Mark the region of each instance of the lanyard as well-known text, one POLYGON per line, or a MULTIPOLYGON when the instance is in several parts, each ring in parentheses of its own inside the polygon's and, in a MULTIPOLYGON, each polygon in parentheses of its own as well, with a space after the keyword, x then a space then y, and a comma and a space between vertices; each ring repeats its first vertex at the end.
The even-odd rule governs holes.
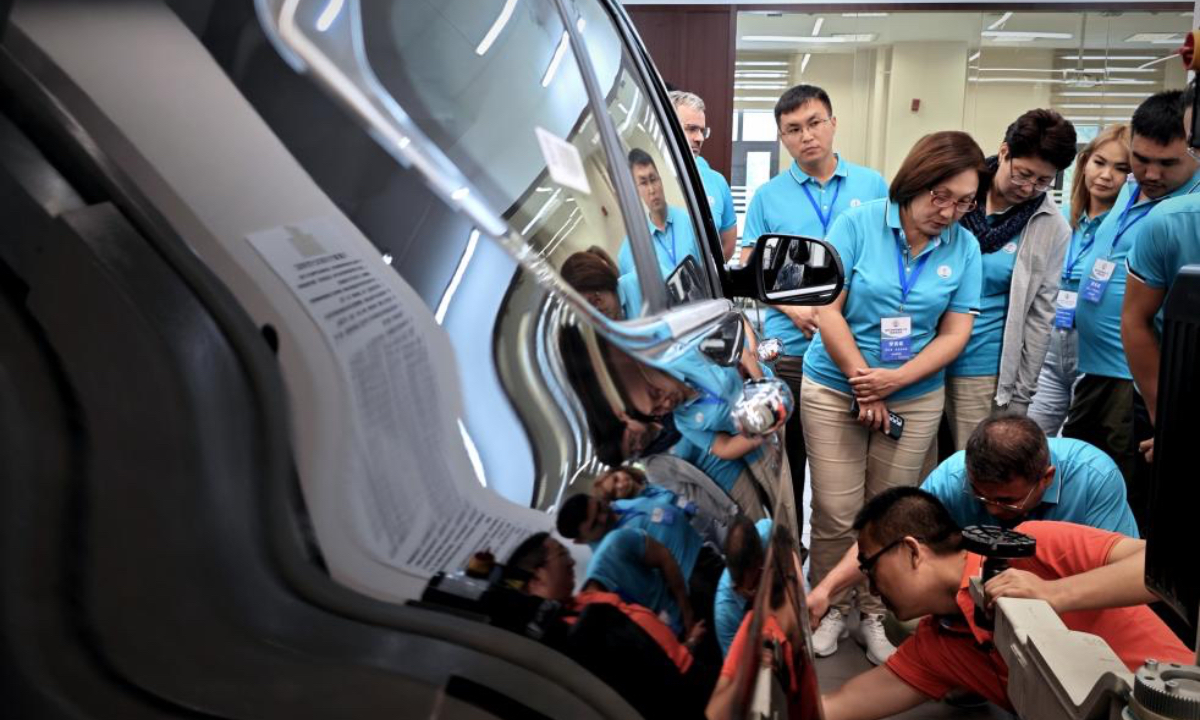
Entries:
POLYGON ((908 295, 925 266, 932 255, 932 250, 920 256, 917 260, 915 265, 910 273, 906 273, 906 268, 903 257, 904 253, 902 248, 903 242, 900 237, 900 232, 896 228, 892 228, 896 243, 896 252, 898 272, 901 294, 900 310, 902 311, 908 295))
POLYGON ((689 406, 696 405, 717 404, 721 404, 725 402, 724 398, 698 383, 693 382, 688 384, 699 393, 699 397, 688 403, 689 406))
POLYGON ((823 237, 827 232, 833 216, 836 202, 840 193, 841 184, 841 177, 835 175, 833 180, 834 188, 834 194, 829 206, 829 210, 828 214, 823 214, 821 208, 811 193, 807 183, 803 183, 796 179, 793 167, 792 172, 793 179, 797 181, 804 192, 810 204, 813 208, 823 228, 823 237))
POLYGON ((656 243, 663 249, 670 261, 672 270, 678 266, 677 259, 677 251, 675 245, 674 228, 674 224, 668 216, 666 230, 660 231, 652 226, 651 231, 656 243), (669 248, 659 237, 660 234, 666 236, 669 240, 669 248))
POLYGON ((1128 217, 1140 194, 1140 188, 1135 184, 1131 191, 1131 195, 1125 207, 1118 218, 1118 229, 1110 245, 1106 258, 1110 257, 1126 231, 1149 214, 1153 206, 1160 198, 1148 201, 1146 208, 1139 214, 1131 220, 1128 217))
POLYGON ((1094 230, 1092 236, 1086 243, 1081 243, 1077 248, 1073 241, 1065 259, 1062 277, 1064 283, 1069 281, 1070 276, 1081 256, 1088 252, 1094 243, 1094 230))

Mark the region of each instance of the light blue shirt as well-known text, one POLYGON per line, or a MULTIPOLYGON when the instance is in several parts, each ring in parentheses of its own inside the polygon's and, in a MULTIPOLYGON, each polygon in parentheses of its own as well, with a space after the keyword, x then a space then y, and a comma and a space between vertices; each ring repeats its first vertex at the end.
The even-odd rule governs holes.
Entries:
POLYGON ((634 272, 621 275, 618 279, 618 299, 627 321, 640 317, 642 312, 643 299, 638 278, 634 272))
MULTIPOLYGON (((1119 533, 1135 538, 1139 537, 1136 523, 1127 502, 1125 482, 1116 464, 1106 453, 1083 441, 1065 438, 1049 438, 1050 463, 1056 468, 1053 481, 1046 490, 1040 503, 1024 516, 1007 523, 1013 526, 1029 520, 1050 520, 1070 522, 1119 533)), ((939 498, 959 527, 974 525, 1003 525, 1002 521, 988 514, 981 503, 965 492, 966 482, 965 451, 958 451, 932 471, 920 487, 939 498)))
POLYGON ((647 531, 634 528, 619 528, 608 533, 596 547, 587 569, 586 581, 595 580, 627 602, 642 605, 657 613, 665 612, 675 627, 681 624, 680 611, 660 572, 645 565, 647 531))
MULTIPOLYGON (((720 578, 714 601, 714 622, 717 638, 723 655, 726 655, 747 611, 748 601, 736 592, 730 572, 726 568, 720 578)), ((769 519, 758 520, 755 526, 765 551, 773 522, 769 519)))
POLYGON ((1004 328, 1007 316, 1008 302, 1016 256, 1021 237, 1019 233, 1000 249, 990 253, 981 253, 982 285, 979 314, 974 321, 971 335, 966 346, 956 359, 947 366, 946 373, 948 377, 974 377, 998 375, 1004 328))
POLYGON ((1147 286, 1156 289, 1169 289, 1180 269, 1185 265, 1200 264, 1200 192, 1165 200, 1149 214, 1137 243, 1130 252, 1127 259, 1128 271, 1147 286))
POLYGON ((1138 191, 1137 182, 1127 182, 1121 190, 1111 211, 1097 231, 1094 245, 1083 257, 1080 263, 1082 280, 1088 279, 1097 260, 1106 259, 1115 264, 1110 280, 1098 303, 1086 300, 1081 293, 1077 303, 1076 322, 1078 333, 1078 368, 1080 373, 1132 380, 1120 335, 1120 323, 1127 268, 1127 256, 1145 230, 1147 216, 1154 207, 1168 198, 1186 195, 1200 182, 1200 170, 1194 176, 1173 192, 1162 198, 1137 202, 1125 212, 1129 201, 1138 191), (1126 228, 1118 239, 1118 232, 1122 226, 1126 228))
POLYGON ((698 393, 696 397, 678 406, 673 413, 676 427, 684 438, 707 453, 710 449, 717 433, 737 434, 737 429, 730 415, 731 410, 743 394, 743 382, 736 368, 719 366, 704 356, 696 349, 685 354, 665 369, 698 393))
POLYGON ((737 224, 731 189, 725 178, 719 173, 711 168, 703 157, 695 156, 695 161, 698 167, 706 197, 715 225, 719 231, 724 232, 737 224))
MULTIPOLYGON (((900 367, 901 362, 883 362, 880 355, 881 321, 884 317, 910 316, 912 326, 912 353, 914 357, 936 336, 939 321, 945 312, 978 312, 982 275, 979 245, 973 234, 955 222, 931 240, 917 257, 909 258, 908 245, 901 227, 898 206, 886 200, 876 200, 846 211, 836 220, 827 239, 839 253, 844 267, 846 299, 842 310, 859 350, 870 367, 900 367), (901 312, 901 290, 897 257, 899 252, 910 278, 921 256, 928 256, 920 275, 914 280, 901 312)), ((806 377, 827 387, 849 394, 852 386, 832 359, 818 334, 804 358, 803 371, 806 377)), ((944 373, 940 371, 927 378, 895 392, 889 398, 897 400, 915 397, 937 389, 944 384, 944 373)))
MULTIPOLYGON (((795 161, 787 172, 780 173, 757 189, 747 211, 740 246, 753 247, 760 235, 778 233, 825 238, 835 219, 847 210, 873 200, 887 197, 888 188, 881 175, 874 170, 842 160, 839 155, 835 173, 824 186, 801 170, 795 161)), ((802 356, 811 342, 783 312, 768 308, 764 322, 765 337, 777 337, 784 341, 786 356, 802 356)))
POLYGON ((761 454, 762 450, 757 449, 742 458, 731 460, 722 459, 711 453, 707 447, 701 448, 684 437, 671 448, 670 453, 688 462, 700 470, 724 490, 727 494, 731 492, 738 478, 747 468, 747 463, 755 461, 761 454))
POLYGON ((1060 282, 1060 289, 1073 292, 1078 292, 1082 274, 1082 257, 1093 247, 1096 232, 1110 212, 1104 212, 1093 218, 1088 218, 1086 212, 1081 214, 1072 235, 1064 261, 1064 267, 1060 282))
MULTIPOLYGON (((667 279, 687 255, 692 255, 699 266, 703 266, 691 219, 688 213, 682 208, 668 206, 665 228, 660 231, 647 216, 647 224, 662 278, 667 279)), ((619 250, 617 259, 619 274, 623 275, 635 272, 633 256, 628 237, 625 237, 619 250)))

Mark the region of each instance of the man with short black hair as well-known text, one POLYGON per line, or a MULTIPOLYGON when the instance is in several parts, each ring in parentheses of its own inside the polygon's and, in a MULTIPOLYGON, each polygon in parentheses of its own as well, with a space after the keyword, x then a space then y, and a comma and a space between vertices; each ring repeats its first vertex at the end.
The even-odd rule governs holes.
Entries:
POLYGON ((761 581, 765 556, 765 548, 770 536, 772 521, 768 519, 760 520, 756 523, 743 515, 739 515, 730 527, 725 546, 726 568, 719 581, 714 604, 714 628, 719 646, 723 654, 727 653, 761 581))
MULTIPOLYGON (((887 717, 944 696, 954 688, 964 687, 1009 710, 1008 668, 994 645, 992 632, 975 624, 974 603, 968 589, 970 579, 979 575, 984 557, 960 548, 960 529, 936 497, 920 489, 900 487, 887 490, 868 501, 854 523, 860 537, 859 568, 900 620, 922 618, 916 630, 884 664, 854 678, 823 699, 825 720, 870 720, 887 717)), ((1146 605, 1157 598, 1144 586, 1145 542, 1072 523, 1037 521, 1020 524, 1016 529, 1036 539, 1035 556, 1009 561, 1010 568, 990 579, 984 587, 989 604, 1002 597, 1045 599, 1071 630, 1093 634, 1106 641, 1131 672, 1152 656, 1164 662, 1191 663, 1194 656, 1146 605)))
MULTIPOLYGON (((1128 278, 1122 309, 1121 332, 1126 359, 1138 391, 1143 399, 1151 422, 1156 421, 1158 377, 1160 361, 1159 332, 1161 328, 1160 309, 1182 266, 1200 264, 1200 193, 1190 193, 1163 201, 1150 212, 1139 240, 1129 252, 1126 263, 1128 278)), ((1189 154, 1195 159, 1200 159, 1191 132, 1194 118, 1197 81, 1193 80, 1182 97, 1183 126, 1189 154)), ((1152 444, 1152 438, 1142 443, 1148 447, 1152 444)))
POLYGON ((1079 263, 1083 274, 1076 311, 1079 345, 1078 369, 1083 375, 1076 383, 1063 435, 1086 441, 1107 452, 1119 465, 1127 485, 1128 499, 1140 526, 1144 523, 1147 501, 1145 483, 1135 476, 1137 440, 1134 424, 1135 412, 1144 412, 1143 402, 1137 397, 1121 336, 1122 305, 1126 289, 1127 258, 1140 242, 1139 238, 1148 226, 1146 218, 1163 200, 1185 196, 1200 188, 1200 163, 1189 154, 1183 122, 1182 93, 1176 90, 1154 94, 1137 108, 1131 122, 1130 161, 1136 182, 1126 184, 1117 198, 1113 210, 1096 231, 1094 243, 1079 263))
MULTIPOLYGON (((666 280, 689 255, 702 266, 701 260, 703 256, 699 250, 691 217, 685 209, 668 205, 662 180, 653 157, 646 151, 635 147, 628 155, 629 166, 640 197, 646 208, 649 233, 656 255, 661 276, 666 280)), ((619 275, 623 276, 636 271, 629 239, 625 238, 618 252, 617 260, 619 275)))
POLYGON ((736 250, 737 223, 730 186, 723 176, 711 168, 700 152, 704 142, 709 136, 710 130, 706 122, 706 107, 703 99, 694 93, 673 89, 669 95, 698 168, 707 200, 715 224, 720 233, 723 256, 723 260, 728 261, 736 250))

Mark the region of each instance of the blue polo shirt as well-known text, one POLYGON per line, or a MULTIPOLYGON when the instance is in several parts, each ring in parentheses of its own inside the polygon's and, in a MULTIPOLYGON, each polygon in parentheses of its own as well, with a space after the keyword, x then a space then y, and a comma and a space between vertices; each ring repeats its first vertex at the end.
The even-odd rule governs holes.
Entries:
POLYGON ((1120 323, 1127 268, 1127 256, 1146 227, 1146 216, 1161 202, 1169 198, 1186 195, 1200 183, 1200 171, 1169 195, 1153 200, 1145 200, 1129 205, 1131 199, 1139 193, 1137 182, 1126 182, 1118 196, 1112 210, 1096 232, 1095 242, 1080 262, 1082 282, 1088 279, 1097 260, 1106 259, 1115 264, 1108 284, 1099 302, 1091 302, 1081 294, 1077 302, 1076 325, 1078 332, 1078 369, 1080 373, 1132 380, 1120 335, 1120 323))
POLYGON ((720 173, 711 168, 703 157, 694 156, 697 165, 710 209, 717 229, 722 232, 736 226, 737 222, 730 185, 720 173))
MULTIPOLYGON (((1106 453, 1083 441, 1066 438, 1048 438, 1051 464, 1055 467, 1055 474, 1040 503, 1024 516, 1008 523, 1011 527, 1030 520, 1052 520, 1069 522, 1120 533, 1135 538, 1139 537, 1136 523, 1127 502, 1125 482, 1116 464, 1106 453)), ((965 451, 958 451, 932 471, 920 487, 938 497, 959 526, 1004 524, 998 519, 988 514, 983 505, 965 492, 966 482, 965 451)))
POLYGON ((1082 256, 1088 252, 1094 244, 1096 232, 1110 212, 1102 213, 1093 218, 1088 218, 1086 212, 1080 214, 1072 235, 1064 261, 1064 266, 1060 281, 1060 289, 1073 292, 1078 292, 1082 274, 1082 256))
POLYGON ((762 449, 757 449, 740 459, 728 460, 720 458, 708 451, 711 445, 702 448, 685 438, 672 446, 670 453, 686 461, 700 470, 724 490, 727 494, 731 493, 738 478, 747 468, 747 463, 755 461, 762 453, 762 449))
POLYGON ((586 581, 595 580, 627 602, 642 605, 657 613, 665 613, 674 626, 681 625, 680 611, 660 572, 645 565, 647 531, 634 528, 621 528, 609 532, 594 549, 592 558, 587 568, 586 581))
MULTIPOLYGON (((723 655, 726 655, 747 611, 748 601, 736 592, 730 572, 726 568, 720 578, 714 601, 714 622, 717 638, 723 655)), ((755 525, 764 550, 768 544, 772 522, 769 518, 758 521, 755 525)))
MULTIPOLYGON (((703 267, 692 221, 686 210, 668 205, 665 229, 659 230, 647 216, 646 220, 662 277, 666 279, 688 255, 693 256, 697 263, 703 267)), ((619 274, 623 275, 636 272, 629 239, 625 237, 619 250, 617 259, 619 274)))
MULTIPOLYGON (((912 318, 912 353, 914 357, 936 336, 938 323, 945 312, 978 312, 982 272, 979 245, 973 234, 955 222, 931 240, 917 257, 909 257, 908 245, 901 227, 898 206, 887 200, 877 200, 849 210, 836 220, 827 239, 839 253, 844 267, 846 299, 842 310, 859 350, 870 367, 900 367, 902 362, 883 362, 880 356, 881 318, 904 315, 912 318), (928 256, 900 311, 902 293, 899 280, 898 252, 910 278, 922 256, 928 256)), ((805 356, 803 370, 806 378, 849 395, 852 391, 847 378, 833 361, 818 334, 805 356)), ((889 398, 896 400, 916 397, 937 389, 944 384, 944 373, 940 371, 927 378, 895 392, 889 398)))
MULTIPOLYGON (((1006 322, 1010 290, 1016 255, 1022 234, 1018 233, 997 251, 990 253, 981 253, 982 285, 979 312, 974 321, 970 338, 962 353, 946 367, 946 374, 950 377, 973 377, 998 375, 1004 328, 1006 322)), ((988 223, 1003 216, 1003 212, 988 217, 988 223)))
MULTIPOLYGON (((690 577, 703 541, 690 524, 691 516, 683 509, 677 506, 675 493, 662 488, 625 500, 615 501, 609 505, 617 515, 617 530, 634 529, 643 531, 667 548, 676 561, 686 582, 690 577)), ((603 541, 593 545, 593 550, 598 550, 603 541)))
POLYGON ((743 382, 736 368, 719 366, 704 356, 697 349, 686 353, 664 369, 697 392, 697 396, 674 409, 674 419, 677 429, 685 439, 708 453, 717 433, 737 434, 737 430, 730 415, 731 410, 743 394, 743 382))
POLYGON ((625 273, 618 278, 618 287, 617 296, 627 321, 641 317, 643 300, 637 273, 625 273))
MULTIPOLYGON (((845 161, 839 157, 834 174, 824 186, 806 174, 795 161, 788 171, 777 175, 758 189, 750 202, 740 243, 741 247, 753 247, 760 235, 778 233, 825 238, 835 219, 846 210, 888 195, 888 188, 881 175, 874 170, 845 161)), ((768 307, 764 321, 765 337, 777 337, 784 341, 786 356, 802 356, 811 342, 793 322, 780 311, 768 307)))
POLYGON ((1166 290, 1170 288, 1180 269, 1185 265, 1200 264, 1200 190, 1198 192, 1164 201, 1149 214, 1137 243, 1130 252, 1127 259, 1127 271, 1150 288, 1166 290))

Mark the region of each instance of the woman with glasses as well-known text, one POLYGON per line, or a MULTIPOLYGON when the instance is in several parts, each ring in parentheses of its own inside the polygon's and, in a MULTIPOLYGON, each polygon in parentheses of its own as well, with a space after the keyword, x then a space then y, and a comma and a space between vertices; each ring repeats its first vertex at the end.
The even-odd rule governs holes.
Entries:
POLYGON ((1058 173, 1070 165, 1076 153, 1074 125, 1052 110, 1037 109, 1026 112, 1008 127, 997 156, 987 159, 991 182, 979 194, 976 208, 962 219, 962 224, 976 236, 982 256, 983 280, 980 306, 970 340, 961 355, 947 367, 946 414, 956 450, 962 450, 977 424, 1000 408, 1024 415, 1035 393, 1055 316, 1056 300, 1065 252, 1072 233, 1048 192, 1058 173))
MULTIPOLYGON (((890 184, 889 197, 848 209, 835 221, 827 236, 842 258, 846 288, 831 305, 820 308, 820 331, 804 357, 800 407, 811 471, 812 503, 812 582, 818 584, 854 542, 853 519, 865 502, 890 486, 918 484, 924 458, 934 439, 943 409, 943 370, 966 346, 979 300, 981 279, 980 248, 974 237, 957 221, 974 207, 981 176, 986 172, 983 154, 970 135, 954 131, 925 135, 912 149, 890 184)), ((883 634, 883 604, 862 585, 858 588, 858 606, 863 615, 858 638, 872 662, 882 663, 894 649, 883 634)), ((817 656, 832 655, 845 632, 850 600, 842 593, 813 636, 817 656)))
POLYGON ((1058 435, 1064 423, 1071 398, 1071 390, 1078 375, 1077 366, 1078 338, 1075 330, 1074 311, 1081 279, 1081 258, 1092 247, 1096 230, 1108 215, 1131 170, 1129 159, 1129 128, 1127 124, 1115 124, 1105 128, 1093 138, 1077 157, 1069 207, 1064 208, 1073 230, 1062 269, 1054 322, 1046 355, 1037 383, 1037 391, 1027 414, 1038 423, 1046 434, 1053 437, 1058 435))

